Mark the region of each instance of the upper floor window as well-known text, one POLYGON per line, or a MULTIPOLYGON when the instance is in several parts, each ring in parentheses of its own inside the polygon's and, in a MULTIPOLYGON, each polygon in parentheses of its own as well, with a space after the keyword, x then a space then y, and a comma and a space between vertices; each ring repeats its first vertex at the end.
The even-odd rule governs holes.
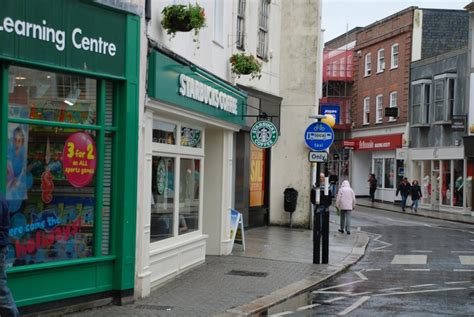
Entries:
POLYGON ((447 122, 451 120, 454 112, 455 94, 456 74, 443 74, 435 77, 434 106, 434 122, 447 122))
POLYGON ((376 123, 382 123, 383 119, 383 103, 382 105, 383 100, 383 96, 381 95, 377 95, 376 100, 376 123))
POLYGON ((268 58, 268 28, 269 12, 270 6, 269 1, 265 0, 260 0, 259 12, 258 35, 257 56, 264 59, 268 58))
POLYGON ((364 109, 363 120, 363 124, 366 125, 370 124, 370 97, 366 97, 365 99, 364 97, 364 109))
POLYGON ((385 68, 384 50, 385 49, 380 49, 379 51, 378 49, 377 60, 377 72, 383 72, 385 68))
MULTIPOLYGON (((390 93, 390 107, 392 108, 396 108, 397 106, 398 93, 395 91, 390 93)), ((389 121, 396 121, 396 117, 389 117, 389 121)))
POLYGON ((214 20, 214 41, 218 44, 222 46, 223 44, 223 31, 224 25, 223 21, 224 17, 224 1, 222 0, 217 0, 215 1, 214 20))
POLYGON ((371 74, 371 53, 367 53, 365 56, 365 69, 364 76, 370 76, 371 74))
POLYGON ((246 1, 244 0, 240 0, 238 1, 237 20, 237 39, 236 44, 237 48, 242 49, 244 49, 244 41, 245 37, 244 33, 245 29, 245 9, 246 1))
POLYGON ((412 107, 411 111, 412 119, 412 124, 427 124, 430 122, 430 118, 431 84, 432 86, 431 80, 422 79, 424 80, 420 80, 412 82, 412 107))
POLYGON ((391 50, 391 69, 398 68, 399 58, 399 45, 400 44, 396 43, 392 45, 391 50))

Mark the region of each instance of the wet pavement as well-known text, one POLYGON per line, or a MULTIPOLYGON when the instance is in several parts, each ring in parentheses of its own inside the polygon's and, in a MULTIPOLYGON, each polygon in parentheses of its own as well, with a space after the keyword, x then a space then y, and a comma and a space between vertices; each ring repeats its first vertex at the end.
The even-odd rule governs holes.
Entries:
POLYGON ((334 316, 474 316, 474 226, 470 225, 430 219, 404 214, 396 214, 380 210, 359 208, 353 215, 354 225, 370 235, 371 239, 365 257, 345 273, 307 293, 283 305, 273 307, 267 312, 271 315, 312 316, 320 315, 334 316))

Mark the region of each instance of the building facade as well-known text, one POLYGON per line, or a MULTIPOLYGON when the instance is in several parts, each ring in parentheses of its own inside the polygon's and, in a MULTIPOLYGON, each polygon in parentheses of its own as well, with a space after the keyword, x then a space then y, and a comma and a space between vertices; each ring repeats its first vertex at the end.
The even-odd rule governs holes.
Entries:
POLYGON ((6 194, 11 219, 10 242, 8 249, 8 283, 23 313, 35 312, 73 303, 81 303, 99 298, 116 298, 120 300, 133 296, 135 259, 136 192, 129 188, 136 188, 137 153, 140 18, 136 15, 90 2, 41 0, 35 1, 6 1, 2 2, 0 42, 1 87, 0 96, 0 191, 6 194))

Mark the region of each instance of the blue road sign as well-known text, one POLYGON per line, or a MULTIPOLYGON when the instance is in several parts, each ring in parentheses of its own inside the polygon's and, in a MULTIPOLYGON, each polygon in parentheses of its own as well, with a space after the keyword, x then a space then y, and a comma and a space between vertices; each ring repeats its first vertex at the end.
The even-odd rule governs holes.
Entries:
POLYGON ((321 151, 325 150, 331 146, 333 142, 334 138, 334 133, 331 127, 325 123, 321 122, 315 122, 308 126, 305 132, 305 141, 307 146, 312 149, 316 151, 321 151))
POLYGON ((332 115, 335 119, 336 124, 340 124, 340 108, 339 104, 333 103, 320 103, 320 110, 319 112, 324 115, 328 115, 326 114, 332 115))

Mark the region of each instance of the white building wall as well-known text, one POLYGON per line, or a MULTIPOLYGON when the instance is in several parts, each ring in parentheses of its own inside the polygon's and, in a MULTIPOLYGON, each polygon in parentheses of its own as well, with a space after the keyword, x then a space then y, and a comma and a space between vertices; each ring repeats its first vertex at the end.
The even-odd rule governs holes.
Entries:
POLYGON ((316 75, 321 64, 317 60, 320 42, 321 30, 321 1, 317 0, 302 1, 298 0, 286 0, 281 2, 280 71, 282 75, 280 81, 280 95, 283 99, 281 110, 281 135, 276 145, 272 148, 271 157, 271 167, 270 220, 271 224, 285 224, 289 222, 289 217, 283 207, 283 192, 286 187, 294 187, 299 193, 297 208, 293 216, 293 224, 308 226, 310 217, 310 202, 309 197, 311 185, 311 166, 308 160, 308 150, 304 141, 305 128, 315 120, 308 117, 315 114, 320 88, 316 84, 316 75))

